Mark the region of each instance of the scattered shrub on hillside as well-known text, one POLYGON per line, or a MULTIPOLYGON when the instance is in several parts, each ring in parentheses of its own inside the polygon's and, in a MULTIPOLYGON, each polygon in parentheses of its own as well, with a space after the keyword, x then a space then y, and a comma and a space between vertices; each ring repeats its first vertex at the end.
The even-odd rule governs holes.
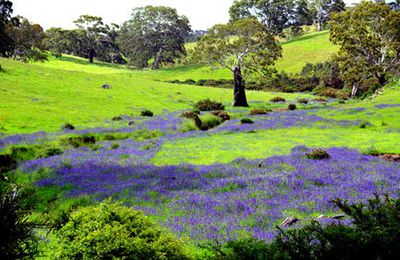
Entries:
POLYGON ((212 101, 209 99, 203 99, 205 100, 201 100, 196 103, 195 102, 194 108, 199 110, 202 111, 208 111, 219 110, 223 110, 226 108, 220 102, 212 101))
POLYGON ((320 102, 327 102, 327 99, 322 97, 317 97, 319 98, 314 98, 313 101, 320 102))
POLYGON ((180 127, 179 131, 184 133, 187 132, 192 131, 199 130, 199 129, 194 120, 185 120, 180 127))
POLYGON ((230 120, 230 118, 229 114, 225 111, 224 111, 218 110, 220 111, 213 111, 210 113, 221 118, 223 120, 221 121, 226 121, 230 120))
POLYGON ((120 203, 103 202, 96 205, 87 207, 81 207, 71 213, 66 224, 54 231, 50 246, 52 248, 50 257, 54 259, 190 259, 189 254, 182 241, 174 237, 167 231, 160 228, 141 212, 124 206, 120 203))
POLYGON ((279 97, 275 97, 271 99, 270 98, 270 102, 275 102, 273 103, 281 102, 285 102, 287 101, 283 98, 278 96, 279 97))
POLYGON ((298 103, 303 104, 308 104, 309 100, 305 98, 302 98, 298 100, 298 103))
POLYGON ((79 135, 70 137, 62 138, 60 140, 60 144, 64 146, 71 146, 75 148, 79 148, 79 147, 91 145, 96 143, 96 139, 93 135, 87 134, 83 134, 85 135, 79 135))
POLYGON ((252 119, 248 118, 244 118, 240 120, 241 124, 254 124, 254 121, 252 119))
POLYGON ((111 146, 111 149, 115 149, 119 148, 119 143, 115 142, 113 142, 111 146))
POLYGON ((123 120, 122 116, 114 116, 112 119, 112 121, 119 121, 123 120))
POLYGON ((193 85, 196 84, 196 81, 195 81, 191 79, 188 79, 182 82, 185 84, 193 85))
POLYGON ((18 162, 22 162, 35 159, 41 158, 45 158, 61 154, 64 153, 62 149, 56 145, 52 144, 47 144, 39 145, 41 144, 36 144, 34 145, 12 146, 8 148, 9 150, 10 155, 12 159, 18 162))
POLYGON ((64 123, 61 127, 62 130, 73 130, 76 128, 70 123, 64 123))
POLYGON ((367 127, 367 126, 371 126, 371 123, 367 121, 363 121, 359 124, 359 128, 362 128, 363 129, 367 127))
POLYGON ((26 209, 22 207, 22 199, 19 191, 14 187, 3 181, 0 181, 0 255, 0 259, 33 259, 38 252, 38 240, 35 235, 33 224, 27 221, 27 213, 26 209))
MULTIPOLYGON (((17 168, 17 162, 11 155, 7 154, 0 154, 0 174, 8 172, 13 170, 17 168)), ((1 177, 0 180, 1 182, 1 177)))
POLYGON ((341 99, 337 102, 340 104, 345 104, 347 102, 345 100, 341 99))
POLYGON ((188 111, 181 113, 180 117, 189 119, 193 119, 195 116, 200 114, 200 111, 198 110, 191 110, 193 111, 188 111))
POLYGON ((146 117, 153 117, 153 115, 154 115, 152 111, 148 110, 144 110, 142 111, 141 112, 141 116, 146 117))
POLYGON ((313 150, 305 154, 308 159, 315 160, 320 160, 329 159, 331 158, 327 151, 323 149, 319 148, 315 149, 313 149, 313 150))
POLYGON ((194 120, 196 124, 199 129, 205 131, 215 127, 221 124, 223 120, 219 117, 210 113, 194 118, 194 120))
POLYGON ((349 93, 345 92, 344 90, 331 88, 329 86, 328 88, 322 87, 316 87, 313 92, 318 95, 321 96, 335 98, 346 100, 350 97, 349 93))
POLYGON ((378 156, 382 154, 376 147, 369 147, 368 149, 363 152, 363 154, 367 155, 378 156))
POLYGON ((297 108, 295 104, 289 104, 288 107, 289 110, 296 110, 297 108))
POLYGON ((254 108, 256 109, 252 109, 249 114, 252 115, 264 115, 268 113, 270 111, 265 110, 267 109, 261 108, 254 108))

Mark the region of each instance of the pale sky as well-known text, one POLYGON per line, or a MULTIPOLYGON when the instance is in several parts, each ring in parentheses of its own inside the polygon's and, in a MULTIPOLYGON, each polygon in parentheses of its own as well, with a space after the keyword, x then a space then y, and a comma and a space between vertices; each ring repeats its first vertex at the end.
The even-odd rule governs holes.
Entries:
MULTIPOLYGON (((173 7, 177 9, 179 15, 186 15, 189 19, 193 29, 207 29, 218 23, 226 23, 229 19, 229 15, 228 11, 234 0, 13 0, 13 15, 20 15, 28 19, 34 23, 38 23, 45 29, 52 27, 59 27, 69 29, 75 28, 73 21, 83 14, 93 15, 102 17, 106 23, 114 23, 121 24, 130 18, 131 10, 136 7, 151 5, 159 6, 160 5, 173 7)), ((345 0, 346 3, 357 2, 357 0, 345 0)))

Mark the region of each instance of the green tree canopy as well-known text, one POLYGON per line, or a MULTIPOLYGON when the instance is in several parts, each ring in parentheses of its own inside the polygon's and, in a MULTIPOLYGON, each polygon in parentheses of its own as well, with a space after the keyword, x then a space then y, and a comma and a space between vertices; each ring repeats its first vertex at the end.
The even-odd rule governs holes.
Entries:
POLYGON ((149 61, 153 60, 152 68, 155 69, 159 68, 160 64, 164 62, 173 62, 173 59, 185 53, 184 43, 191 30, 188 19, 184 16, 178 15, 176 10, 170 7, 158 6, 147 6, 133 9, 132 15, 130 20, 124 23, 121 29, 120 45, 125 55, 129 58, 129 62, 140 68, 147 67, 149 61))
POLYGON ((268 32, 264 26, 254 19, 243 19, 235 22, 224 25, 217 25, 209 30, 209 34, 205 36, 199 41, 195 50, 195 58, 206 63, 211 66, 223 67, 232 71, 235 83, 234 94, 234 106, 248 106, 245 95, 244 82, 241 72, 243 67, 245 75, 254 75, 263 76, 271 74, 274 70, 271 67, 276 59, 281 57, 281 48, 276 42, 272 34, 268 32))
POLYGON ((235 0, 229 11, 231 17, 231 21, 235 21, 240 19, 249 18, 255 18, 259 20, 266 28, 270 32, 274 34, 278 34, 282 32, 283 29, 288 27, 293 24, 294 20, 295 9, 295 4, 294 0, 235 0))
POLYGON ((353 95, 356 93, 359 86, 362 81, 372 77, 376 78, 377 82, 381 85, 385 84, 387 80, 387 75, 391 70, 399 68, 400 62, 400 12, 392 11, 388 6, 383 3, 375 3, 367 1, 363 1, 355 7, 344 12, 333 15, 331 27, 331 41, 336 44, 340 45, 338 57, 343 78, 348 84, 353 86, 353 95))
POLYGON ((12 19, 11 15, 13 11, 12 7, 13 5, 14 4, 10 1, 6 0, 0 0, 0 55, 4 56, 8 56, 11 49, 12 49, 12 45, 13 41, 12 40, 6 32, 6 26, 11 23, 11 19, 12 19))

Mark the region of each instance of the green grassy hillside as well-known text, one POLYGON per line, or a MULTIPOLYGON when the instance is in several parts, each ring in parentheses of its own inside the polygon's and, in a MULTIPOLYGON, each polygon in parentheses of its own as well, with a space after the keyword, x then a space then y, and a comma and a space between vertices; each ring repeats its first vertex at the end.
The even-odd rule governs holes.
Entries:
MULTIPOLYGON (((337 52, 338 47, 331 43, 329 39, 330 34, 329 31, 324 31, 320 32, 312 32, 295 39, 287 41, 281 42, 282 50, 282 58, 276 62, 275 66, 278 72, 283 71, 287 73, 299 73, 306 63, 311 63, 313 64, 326 61, 331 55, 337 52)), ((229 78, 230 76, 225 70, 221 71, 216 70, 219 72, 214 71, 215 75, 211 78, 229 78)), ((200 68, 196 68, 195 74, 199 73, 202 76, 207 76, 208 69, 200 68)), ((181 80, 188 79, 188 74, 182 74, 176 77, 181 80)), ((188 43, 185 47, 189 50, 193 49, 196 43, 188 43)), ((199 79, 195 75, 193 79, 199 79)))
MULTIPOLYGON (((210 78, 214 74, 210 69, 186 67, 153 71, 149 70, 139 71, 132 71, 123 67, 98 63, 90 65, 83 60, 68 56, 60 60, 54 58, 47 62, 34 64, 26 64, 6 59, 0 59, 3 70, 0 74, 0 132, 7 134, 26 133, 37 131, 57 131, 63 123, 70 122, 79 127, 89 127, 105 125, 113 116, 126 115, 138 116, 143 109, 149 109, 157 114, 161 114, 163 110, 176 111, 191 108, 193 103, 201 99, 208 98, 220 101, 229 106, 232 100, 232 90, 171 84, 162 81, 181 77, 192 78, 210 78), (110 84, 113 89, 101 89, 102 84, 110 84)), ((248 98, 251 104, 266 103, 274 94, 270 93, 248 91, 248 98)), ((300 96, 296 94, 281 94, 286 98, 293 100, 300 96)))
POLYGON ((316 32, 305 35, 297 39, 290 41, 282 43, 282 59, 278 60, 276 64, 276 69, 279 71, 284 71, 288 73, 296 73, 300 72, 303 67, 306 63, 311 63, 313 64, 326 61, 328 58, 338 50, 338 46, 333 45, 329 40, 330 31, 325 31, 321 32, 316 32))

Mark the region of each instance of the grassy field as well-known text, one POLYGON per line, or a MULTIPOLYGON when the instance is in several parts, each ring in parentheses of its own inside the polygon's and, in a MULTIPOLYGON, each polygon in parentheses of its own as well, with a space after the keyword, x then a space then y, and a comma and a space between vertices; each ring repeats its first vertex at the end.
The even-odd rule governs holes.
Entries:
MULTIPOLYGON (((70 58, 66 60, 51 59, 48 63, 26 64, 5 59, 0 59, 4 71, 0 72, 0 127, 0 131, 6 134, 25 133, 40 131, 57 131, 63 123, 69 122, 81 128, 99 126, 107 124, 114 116, 127 115, 138 116, 143 109, 149 109, 160 115, 164 110, 171 111, 190 109, 193 103, 201 99, 208 98, 220 101, 229 106, 232 101, 232 90, 171 84, 162 82, 163 80, 176 78, 179 73, 191 73, 190 78, 196 78, 197 70, 189 68, 175 69, 156 71, 131 71, 118 66, 106 66, 102 64, 88 65, 80 59, 70 58), (102 84, 110 84, 112 89, 101 89, 102 84)), ((251 106, 258 102, 265 103, 275 95, 271 93, 249 91, 248 96, 251 106)), ((294 94, 282 94, 286 99, 293 100, 302 95, 294 94)), ((201 74, 199 78, 204 78, 203 68, 198 68, 201 74)))
MULTIPOLYGON (((35 188, 33 220, 62 215, 63 211, 111 198, 141 210, 151 218, 188 242, 194 251, 204 252, 204 243, 223 243, 231 239, 251 237, 267 240, 276 235, 276 227, 288 216, 299 217, 304 224, 322 214, 331 215, 339 213, 329 201, 335 198, 342 198, 354 202, 365 201, 376 193, 398 194, 400 179, 400 164, 373 156, 380 152, 400 154, 400 80, 395 78, 377 94, 365 100, 315 100, 313 95, 247 91, 250 108, 232 108, 232 89, 226 89, 166 83, 170 80, 230 78, 229 71, 215 70, 200 66, 183 66, 158 70, 129 70, 125 66, 105 64, 97 61, 90 65, 83 59, 66 55, 60 59, 53 58, 43 63, 27 64, 0 58, 0 153, 16 157, 19 167, 8 176, 19 184, 35 188), (207 98, 221 102, 225 105, 231 120, 223 121, 203 111, 199 118, 217 121, 213 128, 203 131, 196 129, 194 120, 180 117, 182 112, 192 110, 194 102, 207 98), (322 159, 310 157, 313 148, 323 148, 330 157, 322 159), (272 109, 262 115, 250 115, 252 108, 272 109), (286 101, 278 104, 270 102, 271 97, 282 96, 286 101), (76 130, 60 130, 63 123, 72 123, 76 130), (153 111, 154 117, 140 116, 144 108, 153 111), (297 110, 291 111, 286 109, 289 104, 296 104, 297 110), (308 104, 300 103, 299 98, 308 99, 308 104), (110 89, 101 88, 103 84, 111 85, 110 89)), ((336 48, 328 42, 328 32, 317 32, 283 44, 284 57, 276 66, 288 72, 297 73, 306 62, 322 62, 336 48)), ((43 239, 42 246, 44 258, 50 249, 43 239)))

